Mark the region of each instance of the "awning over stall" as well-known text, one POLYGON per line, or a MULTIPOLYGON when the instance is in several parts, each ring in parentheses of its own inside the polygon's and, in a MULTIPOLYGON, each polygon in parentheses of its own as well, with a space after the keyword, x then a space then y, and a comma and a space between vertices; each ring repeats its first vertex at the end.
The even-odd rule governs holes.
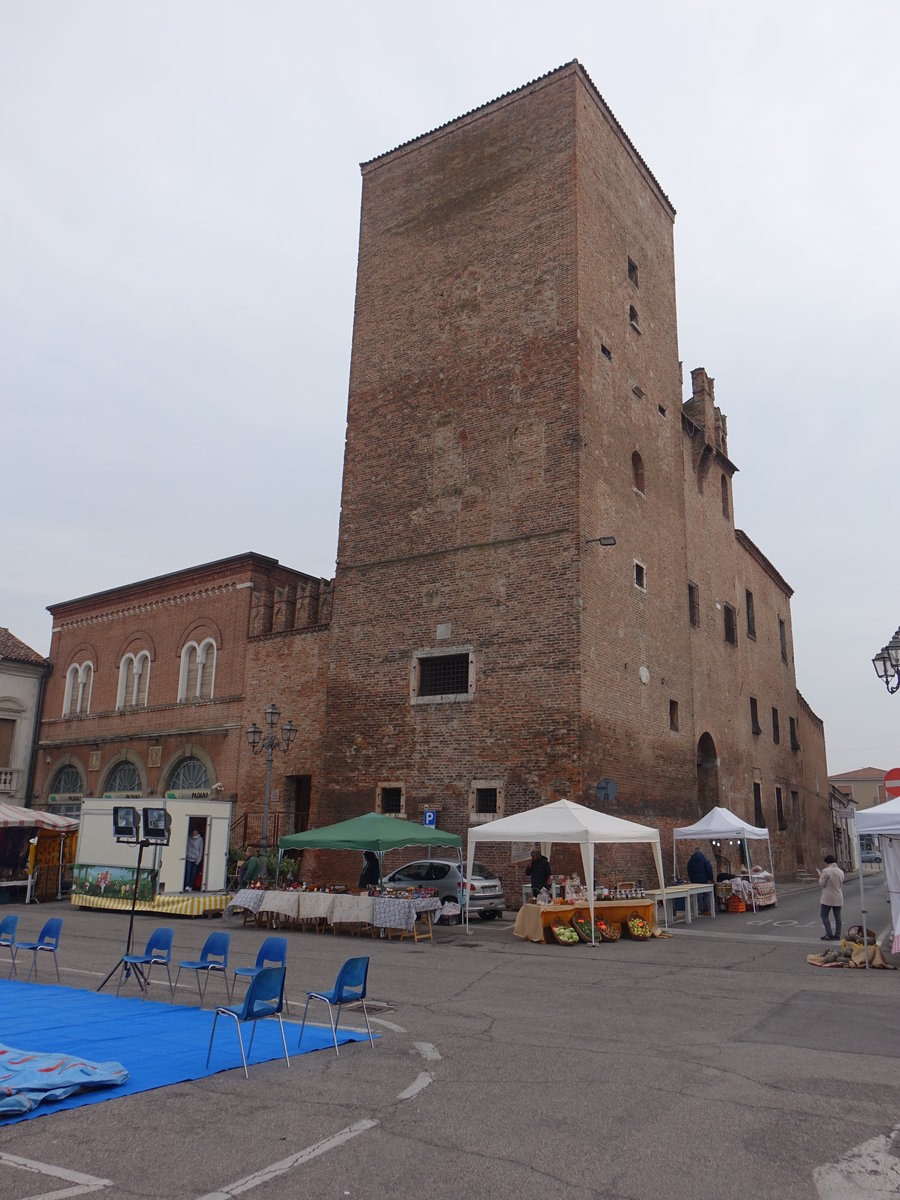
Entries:
POLYGON ((593 810, 579 804, 563 799, 537 808, 469 828, 466 878, 470 878, 477 844, 487 842, 534 842, 546 846, 556 843, 580 844, 593 928, 594 906, 594 846, 601 843, 649 843, 652 848, 660 885, 665 897, 665 886, 659 834, 656 829, 593 810))

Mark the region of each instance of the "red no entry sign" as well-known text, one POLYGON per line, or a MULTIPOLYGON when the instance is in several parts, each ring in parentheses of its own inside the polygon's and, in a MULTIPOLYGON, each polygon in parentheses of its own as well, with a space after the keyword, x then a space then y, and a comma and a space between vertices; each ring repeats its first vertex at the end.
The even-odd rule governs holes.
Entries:
POLYGON ((900 797, 900 767, 892 769, 885 774, 884 779, 884 787, 889 796, 894 797, 900 797))

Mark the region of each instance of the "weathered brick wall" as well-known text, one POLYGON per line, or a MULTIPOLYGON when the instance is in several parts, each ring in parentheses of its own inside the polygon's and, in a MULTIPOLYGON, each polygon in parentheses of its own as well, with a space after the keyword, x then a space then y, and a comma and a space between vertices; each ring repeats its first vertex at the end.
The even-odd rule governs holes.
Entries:
POLYGON ((320 798, 319 823, 373 808, 378 781, 403 781, 414 820, 426 802, 441 803, 440 823, 457 832, 468 826, 468 794, 472 779, 502 778, 506 812, 580 791, 578 665, 579 645, 577 514, 579 431, 574 237, 574 77, 547 81, 365 167, 358 285, 327 713, 326 795, 320 798), (474 647, 476 694, 472 702, 410 706, 410 665, 414 651, 439 647, 438 625, 451 627, 447 645, 474 647))

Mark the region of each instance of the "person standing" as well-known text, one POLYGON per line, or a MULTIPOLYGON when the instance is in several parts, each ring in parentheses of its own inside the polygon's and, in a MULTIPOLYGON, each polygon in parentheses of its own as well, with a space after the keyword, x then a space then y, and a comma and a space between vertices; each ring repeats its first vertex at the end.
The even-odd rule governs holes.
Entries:
MULTIPOLYGON (((689 859, 686 868, 689 881, 693 884, 712 884, 715 880, 715 874, 712 864, 706 855, 698 847, 689 859)), ((710 900, 709 895, 704 893, 698 896, 698 914, 710 915, 710 900)))
POLYGON ((530 879, 532 892, 534 897, 547 885, 552 873, 549 861, 539 850, 535 849, 531 853, 530 864, 525 868, 525 873, 530 879))
POLYGON ((197 875, 200 869, 203 857, 204 841, 196 827, 191 831, 188 841, 186 850, 185 867, 184 890, 187 891, 195 889, 197 875))
POLYGON ((826 865, 824 869, 817 869, 821 894, 820 914, 825 932, 820 940, 831 941, 841 940, 841 913, 843 901, 842 888, 844 873, 837 865, 837 861, 834 855, 826 855, 824 861, 826 865), (834 929, 832 932, 829 918, 833 913, 834 929))
POLYGON ((380 878, 379 864, 377 856, 374 852, 368 850, 364 852, 364 863, 362 872, 359 878, 358 885, 360 889, 377 886, 379 882, 380 878))

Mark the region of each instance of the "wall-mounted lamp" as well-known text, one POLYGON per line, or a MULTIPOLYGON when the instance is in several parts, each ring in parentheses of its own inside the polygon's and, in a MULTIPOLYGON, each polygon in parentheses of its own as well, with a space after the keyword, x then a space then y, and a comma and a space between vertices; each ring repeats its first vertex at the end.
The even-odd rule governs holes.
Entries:
POLYGON ((584 545, 598 543, 604 546, 616 546, 616 538, 612 536, 602 536, 594 538, 584 538, 584 545))

